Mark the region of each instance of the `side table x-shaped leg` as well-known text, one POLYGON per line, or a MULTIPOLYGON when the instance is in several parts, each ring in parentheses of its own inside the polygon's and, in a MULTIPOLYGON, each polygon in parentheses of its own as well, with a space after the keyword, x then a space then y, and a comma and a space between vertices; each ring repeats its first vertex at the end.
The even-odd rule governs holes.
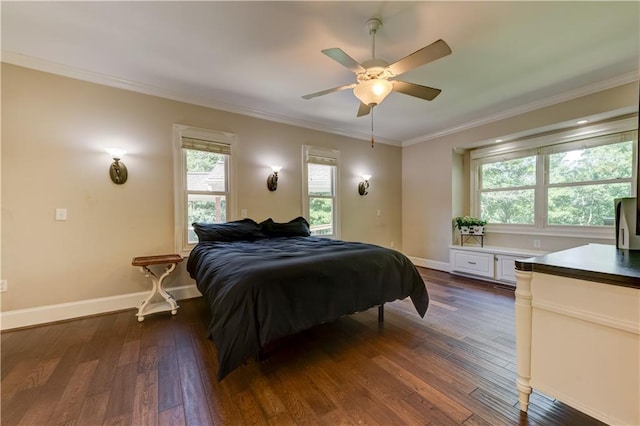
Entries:
POLYGON ((173 315, 177 314, 178 305, 173 296, 163 288, 163 280, 175 270, 177 264, 182 262, 183 258, 179 255, 175 254, 169 255, 161 255, 155 256, 137 257, 132 260, 132 265, 140 267, 140 271, 152 280, 153 286, 152 290, 148 297, 139 304, 137 315, 138 321, 142 322, 145 316, 154 313, 168 311, 173 315), (148 266, 166 264, 165 271, 158 277, 148 266), (157 302, 151 302, 158 293, 165 301, 157 302))

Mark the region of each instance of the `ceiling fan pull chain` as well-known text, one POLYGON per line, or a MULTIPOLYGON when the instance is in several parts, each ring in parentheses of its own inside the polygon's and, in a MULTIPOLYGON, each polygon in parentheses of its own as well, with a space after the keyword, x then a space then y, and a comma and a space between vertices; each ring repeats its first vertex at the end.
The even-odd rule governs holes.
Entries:
POLYGON ((372 106, 371 109, 371 115, 370 113, 371 119, 371 148, 375 147, 374 146, 374 142, 373 125, 373 118, 375 106, 372 106))

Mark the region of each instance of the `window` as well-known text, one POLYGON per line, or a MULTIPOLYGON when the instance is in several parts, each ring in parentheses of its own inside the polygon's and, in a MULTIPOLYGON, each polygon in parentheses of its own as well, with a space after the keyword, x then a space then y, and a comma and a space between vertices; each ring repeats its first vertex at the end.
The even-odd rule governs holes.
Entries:
POLYGON ((337 194, 337 188, 338 164, 339 152, 334 150, 307 146, 303 146, 303 163, 304 213, 309 219, 311 234, 319 236, 339 237, 337 194))
MULTIPOLYGON (((637 144, 637 131, 618 131, 615 124, 613 128, 593 129, 588 133, 595 135, 588 138, 570 137, 569 132, 541 137, 518 143, 505 144, 472 151, 472 187, 477 188, 472 193, 472 214, 487 220, 494 230, 512 231, 530 229, 584 233, 585 229, 595 230, 599 228, 605 230, 614 225, 614 198, 635 196, 635 163, 637 144)), ((628 121, 622 120, 616 126, 629 128, 628 121)))
POLYGON ((491 223, 520 224, 534 224, 536 173, 536 156, 527 156, 519 158, 500 160, 482 164, 480 168, 480 195, 481 217, 491 223))
POLYGON ((181 253, 187 253, 199 241, 192 227, 193 222, 221 223, 231 219, 232 205, 231 153, 235 136, 230 134, 176 125, 174 129, 175 148, 174 159, 176 237, 176 248, 181 253))
POLYGON ((614 225, 614 212, 613 199, 632 196, 633 143, 630 139, 626 141, 588 148, 573 149, 562 152, 548 154, 545 159, 548 163, 546 181, 547 225, 601 226, 614 225))

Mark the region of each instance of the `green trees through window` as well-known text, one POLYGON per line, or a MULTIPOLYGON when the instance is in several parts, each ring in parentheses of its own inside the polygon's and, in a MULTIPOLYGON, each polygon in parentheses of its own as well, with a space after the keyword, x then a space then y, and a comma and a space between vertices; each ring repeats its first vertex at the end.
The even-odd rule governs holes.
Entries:
POLYGON ((481 165, 481 176, 482 187, 481 196, 481 217, 491 223, 524 224, 534 224, 534 197, 536 181, 536 156, 530 156, 506 161, 495 162, 481 165))
POLYGON ((198 240, 192 226, 193 222, 214 223, 227 222, 227 156, 209 152, 190 149, 186 149, 187 191, 187 215, 188 243, 196 243, 198 240))
POLYGON ((569 148, 559 145, 540 149, 538 153, 509 159, 488 158, 480 162, 478 169, 479 187, 478 197, 481 217, 490 223, 501 224, 517 224, 549 226, 613 226, 614 210, 613 199, 632 196, 634 142, 630 139, 622 142, 582 147, 573 144, 569 148), (543 212, 543 216, 536 218, 536 212, 543 212))
POLYGON ((309 205, 309 220, 312 235, 334 235, 333 225, 334 219, 335 177, 335 166, 331 165, 308 163, 308 183, 309 205))
POLYGON ((613 199, 631 196, 632 160, 633 149, 632 141, 558 153, 549 155, 548 202, 548 213, 547 224, 554 225, 600 226, 614 224, 614 212, 613 199))

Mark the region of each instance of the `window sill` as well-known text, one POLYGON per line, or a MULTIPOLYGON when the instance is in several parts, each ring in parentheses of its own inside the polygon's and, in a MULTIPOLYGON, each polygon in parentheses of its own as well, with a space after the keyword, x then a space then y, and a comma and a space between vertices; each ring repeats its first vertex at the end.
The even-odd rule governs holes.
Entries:
POLYGON ((596 227, 588 229, 577 229, 574 227, 552 227, 548 228, 520 227, 513 227, 492 225, 494 226, 487 226, 485 230, 485 234, 512 234, 536 236, 575 238, 594 239, 605 240, 615 242, 615 229, 612 227, 596 227))
POLYGON ((185 259, 189 257, 193 248, 195 247, 195 245, 192 247, 187 248, 189 249, 178 250, 176 253, 180 254, 185 259))

